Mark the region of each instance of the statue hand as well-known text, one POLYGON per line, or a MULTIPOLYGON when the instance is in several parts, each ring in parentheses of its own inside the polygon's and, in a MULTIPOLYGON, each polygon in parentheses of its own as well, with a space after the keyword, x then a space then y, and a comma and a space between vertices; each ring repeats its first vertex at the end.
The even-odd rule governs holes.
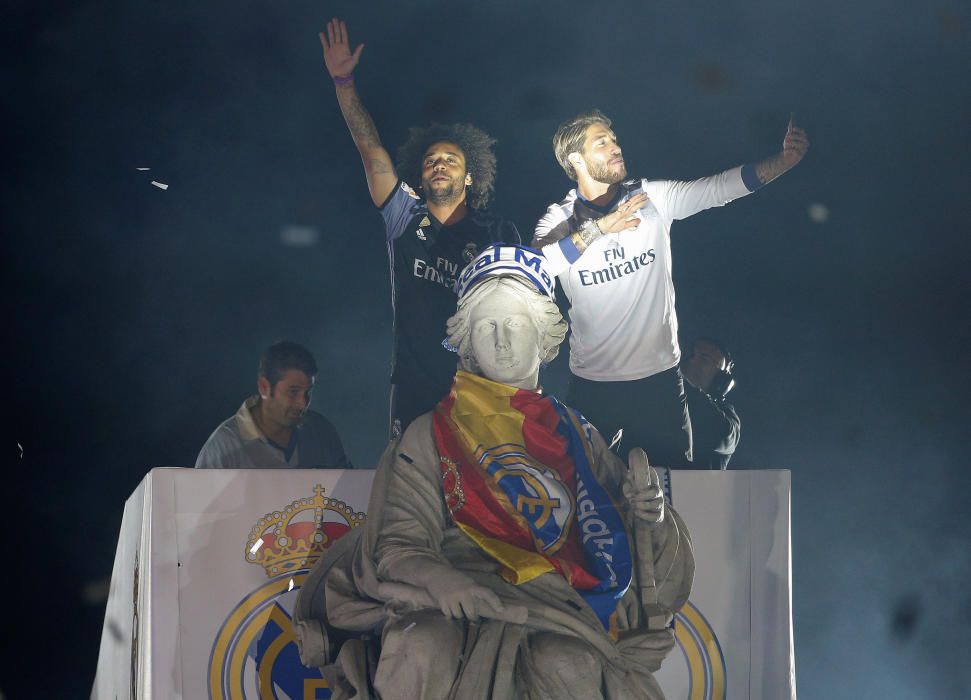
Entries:
POLYGON ((480 617, 495 617, 504 611, 504 606, 496 594, 489 589, 477 584, 469 577, 457 571, 453 570, 435 576, 427 585, 428 591, 443 613, 449 618, 476 620, 480 617))
POLYGON ((649 465, 647 456, 643 449, 638 447, 631 450, 629 454, 629 470, 622 487, 623 494, 628 504, 629 508, 636 518, 652 524, 662 522, 664 517, 664 500, 660 485, 659 478, 655 470, 649 465))

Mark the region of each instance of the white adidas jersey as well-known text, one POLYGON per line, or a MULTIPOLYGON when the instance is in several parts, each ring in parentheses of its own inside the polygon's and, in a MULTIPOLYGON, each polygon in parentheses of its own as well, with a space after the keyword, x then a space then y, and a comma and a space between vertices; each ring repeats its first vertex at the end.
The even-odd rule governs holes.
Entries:
POLYGON ((635 230, 604 234, 579 255, 569 236, 586 219, 602 217, 605 213, 578 199, 575 188, 560 202, 552 205, 537 225, 532 246, 541 249, 571 303, 570 318, 571 329, 570 368, 574 375, 593 381, 623 381, 641 379, 672 368, 680 362, 672 271, 670 232, 672 222, 712 207, 723 205, 750 192, 738 167, 710 177, 689 181, 627 180, 611 209, 643 189, 650 199, 638 212, 641 222, 635 230))

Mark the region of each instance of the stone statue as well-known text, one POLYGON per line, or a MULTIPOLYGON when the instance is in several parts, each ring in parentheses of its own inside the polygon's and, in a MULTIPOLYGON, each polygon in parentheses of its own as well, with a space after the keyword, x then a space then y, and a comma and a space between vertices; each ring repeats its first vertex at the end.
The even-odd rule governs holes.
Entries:
POLYGON ((302 588, 293 620, 304 664, 320 667, 336 698, 495 698, 664 698, 652 675, 674 644, 672 616, 688 598, 694 569, 691 541, 682 519, 664 500, 657 475, 640 448, 631 451, 629 468, 609 450, 602 437, 579 413, 542 393, 538 383, 540 364, 554 359, 567 327, 552 299, 552 279, 544 271, 542 258, 526 248, 503 246, 486 249, 460 275, 458 310, 448 321, 448 345, 458 353, 459 366, 452 389, 433 412, 421 416, 385 451, 376 473, 366 523, 335 543, 314 567, 302 588))

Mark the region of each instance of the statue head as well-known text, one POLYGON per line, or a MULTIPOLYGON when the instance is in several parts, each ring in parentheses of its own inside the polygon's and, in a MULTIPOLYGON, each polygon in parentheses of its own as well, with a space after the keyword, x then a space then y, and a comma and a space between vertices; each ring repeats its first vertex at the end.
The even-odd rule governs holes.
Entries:
POLYGON ((468 266, 460 278, 457 311, 447 322, 447 344, 458 352, 460 369, 483 376, 491 380, 530 390, 537 388, 540 365, 554 360, 567 329, 567 325, 552 298, 552 280, 542 268, 542 258, 532 251, 515 246, 495 246, 487 249, 468 266))

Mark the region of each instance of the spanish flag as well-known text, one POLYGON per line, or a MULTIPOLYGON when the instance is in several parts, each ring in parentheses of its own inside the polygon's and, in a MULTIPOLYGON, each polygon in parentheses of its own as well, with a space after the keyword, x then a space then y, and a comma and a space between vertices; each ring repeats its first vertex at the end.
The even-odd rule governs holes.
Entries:
POLYGON ((438 404, 434 417, 435 436, 441 464, 445 500, 452 517, 461 530, 503 566, 502 576, 512 584, 521 584, 548 572, 558 572, 579 591, 607 629, 617 602, 631 583, 632 557, 622 514, 593 473, 592 426, 578 413, 551 397, 503 384, 459 370, 449 395, 438 404))

